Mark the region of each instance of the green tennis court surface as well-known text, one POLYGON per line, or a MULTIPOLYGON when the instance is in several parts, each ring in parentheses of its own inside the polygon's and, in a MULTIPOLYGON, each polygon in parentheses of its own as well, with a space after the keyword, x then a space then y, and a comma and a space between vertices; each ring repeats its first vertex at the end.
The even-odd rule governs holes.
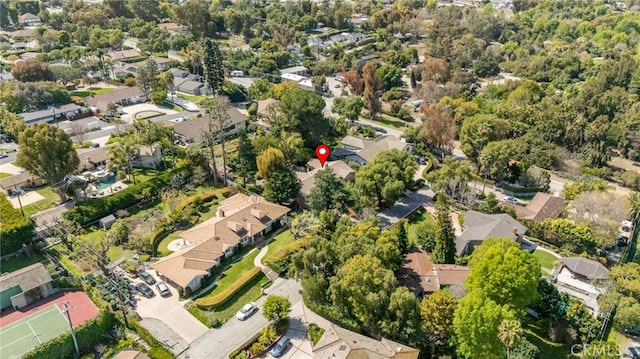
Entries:
POLYGON ((52 306, 39 312, 33 314, 7 326, 0 329, 0 358, 7 359, 15 359, 19 358, 25 353, 29 351, 41 343, 43 343, 69 330, 69 324, 61 312, 56 305, 52 306))

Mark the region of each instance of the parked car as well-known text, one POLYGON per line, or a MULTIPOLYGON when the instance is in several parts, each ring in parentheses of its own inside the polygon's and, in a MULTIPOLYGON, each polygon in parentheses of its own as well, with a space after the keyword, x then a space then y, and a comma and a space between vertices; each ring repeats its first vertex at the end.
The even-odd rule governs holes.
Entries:
POLYGON ((0 159, 6 158, 9 157, 7 153, 3 152, 1 153, 0 154, 0 159))
POLYGON ((505 196, 504 198, 504 202, 510 204, 518 205, 519 203, 519 202, 515 197, 509 196, 505 196))
POLYGON ((640 358, 640 347, 630 347, 627 349, 627 353, 624 354, 624 357, 631 358, 640 358))
POLYGON ((272 356, 277 358, 283 355, 284 353, 288 348, 291 344, 291 343, 288 337, 284 336, 273 346, 273 347, 270 352, 272 356))
POLYGON ((167 296, 171 296, 171 292, 170 292, 169 288, 165 282, 158 282, 156 285, 156 287, 161 296, 165 297, 167 296))
POLYGON ((152 275, 146 272, 143 271, 139 273, 139 275, 147 284, 152 285, 156 283, 156 281, 152 275))
POLYGON ((135 287, 136 291, 142 295, 148 298, 152 298, 155 295, 151 288, 146 284, 144 283, 137 283, 135 287))
POLYGON ((629 237, 623 234, 619 234, 617 238, 617 246, 620 247, 624 247, 628 245, 629 237))
POLYGON ((236 318, 239 320, 244 320, 246 319, 257 310, 257 306, 255 302, 251 302, 243 306, 236 314, 236 318))

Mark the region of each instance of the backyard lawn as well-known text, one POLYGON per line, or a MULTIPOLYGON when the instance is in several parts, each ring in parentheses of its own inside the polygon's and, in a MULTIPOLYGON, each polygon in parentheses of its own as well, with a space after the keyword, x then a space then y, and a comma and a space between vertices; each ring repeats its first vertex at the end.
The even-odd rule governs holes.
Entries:
POLYGON ((31 216, 39 212, 53 207, 56 203, 60 201, 60 198, 56 192, 47 186, 36 190, 36 192, 44 197, 44 199, 23 207, 26 216, 31 216))
POLYGON ((545 334, 543 336, 544 330, 531 322, 523 323, 524 334, 527 340, 537 347, 540 351, 540 358, 568 358, 570 353, 569 349, 561 344, 552 342, 547 339, 545 334))
POLYGON ((189 95, 182 93, 178 93, 177 96, 179 98, 186 99, 184 100, 190 101, 196 104, 196 105, 200 103, 202 100, 206 99, 207 96, 199 96, 189 95))
POLYGON ((419 211, 421 212, 416 213, 409 218, 408 223, 407 234, 415 232, 418 227, 419 224, 423 222, 429 222, 433 224, 435 224, 435 220, 434 219, 428 212, 424 211, 419 211))
POLYGON ((262 260, 262 263, 268 263, 270 259, 284 248, 288 247, 291 244, 295 242, 295 241, 289 229, 283 231, 276 235, 274 239, 270 240, 267 252, 265 256, 262 260))
POLYGON ((45 261, 47 259, 39 253, 34 253, 30 258, 25 254, 20 255, 9 259, 5 261, 0 261, 0 273, 12 272, 17 270, 39 262, 45 261))
POLYGON ((537 249, 538 250, 535 250, 533 254, 537 257, 540 263, 543 268, 552 269, 554 268, 554 263, 560 259, 556 257, 549 253, 548 252, 537 249))
POLYGON ((0 172, 0 179, 1 179, 13 176, 13 174, 9 173, 0 172))
POLYGON ((96 95, 111 92, 115 90, 115 88, 98 88, 100 89, 96 89, 85 91, 76 91, 71 93, 71 96, 76 96, 85 98, 92 95, 96 95))

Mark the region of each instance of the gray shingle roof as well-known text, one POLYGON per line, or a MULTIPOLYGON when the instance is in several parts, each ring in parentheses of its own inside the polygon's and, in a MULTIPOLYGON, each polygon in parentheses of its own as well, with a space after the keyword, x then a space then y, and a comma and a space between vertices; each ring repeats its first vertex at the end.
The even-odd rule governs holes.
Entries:
POLYGON ((464 224, 465 230, 456 240, 456 250, 459 257, 464 252, 465 248, 469 242, 480 242, 490 238, 501 238, 505 237, 509 238, 516 239, 513 233, 514 228, 517 230, 518 235, 524 235, 528 229, 510 216, 506 214, 485 214, 474 211, 468 211, 465 215, 464 224))
POLYGON ((586 277, 590 279, 604 279, 608 278, 609 274, 609 270, 605 266, 600 263, 586 258, 578 257, 571 257, 562 259, 563 265, 571 271, 575 273, 586 277))
POLYGON ((24 293, 25 292, 52 281, 52 279, 45 267, 40 262, 10 273, 0 277, 0 293, 18 285, 24 293))

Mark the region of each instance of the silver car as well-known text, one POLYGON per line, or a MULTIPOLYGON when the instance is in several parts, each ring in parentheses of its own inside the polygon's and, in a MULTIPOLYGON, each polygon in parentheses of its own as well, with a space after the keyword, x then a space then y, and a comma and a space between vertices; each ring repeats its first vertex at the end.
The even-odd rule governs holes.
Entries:
POLYGON ((507 196, 505 197, 504 198, 504 202, 510 204, 518 205, 519 203, 519 202, 515 197, 507 196))
POLYGON ((250 302, 242 307, 236 314, 236 318, 239 320, 244 320, 246 319, 257 310, 257 306, 255 302, 250 302))

